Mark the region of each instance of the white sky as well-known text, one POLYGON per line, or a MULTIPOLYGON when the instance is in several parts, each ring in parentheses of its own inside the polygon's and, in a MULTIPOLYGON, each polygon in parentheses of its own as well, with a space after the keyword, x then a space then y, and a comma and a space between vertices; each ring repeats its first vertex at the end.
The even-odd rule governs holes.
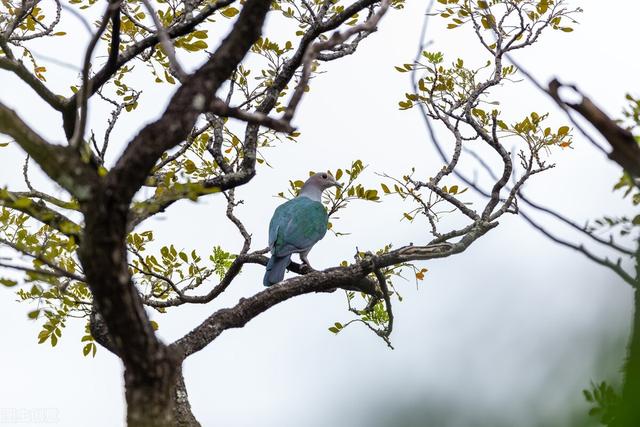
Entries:
MULTIPOLYGON (((342 294, 304 296, 282 304, 238 330, 229 331, 185 363, 186 380, 194 413, 205 426, 419 426, 429 415, 437 426, 494 425, 533 426, 537 417, 562 416, 567 406, 586 412, 580 392, 592 380, 615 378, 630 320, 630 291, 616 277, 574 253, 551 244, 516 217, 510 217, 461 255, 424 264, 430 270, 417 291, 412 281, 399 286, 405 302, 395 304, 394 352, 363 327, 354 326, 335 337, 326 330, 334 322, 349 319, 342 294)), ((358 157, 369 166, 363 182, 376 185, 375 171, 401 175, 413 165, 427 177, 441 166, 416 111, 398 112, 397 102, 409 88, 408 74, 398 74, 392 66, 413 60, 425 2, 411 1, 403 11, 391 11, 380 24, 380 30, 363 43, 356 54, 328 65, 303 101, 295 121, 303 133, 299 144, 284 144, 265 153, 274 168, 261 167, 253 182, 237 191, 245 202, 237 212, 253 234, 254 250, 265 246, 270 214, 280 201, 272 196, 286 188, 288 179, 306 176, 307 171, 343 167, 358 157)), ((82 357, 80 340, 84 323, 70 321, 57 348, 36 344, 40 325, 26 319, 30 306, 16 303, 12 290, 1 289, 0 424, 16 411, 33 415, 46 408, 49 422, 62 426, 115 426, 124 424, 124 403, 120 360, 101 349, 95 359, 82 357)), ((630 28, 634 28, 640 7, 636 2, 599 2, 581 1, 584 12, 574 33, 548 33, 536 47, 519 53, 518 59, 544 82, 553 76, 577 83, 615 117, 620 114, 626 92, 635 90, 640 64, 628 49, 630 28)), ((554 153, 557 168, 530 182, 528 194, 582 221, 605 214, 628 214, 627 206, 609 193, 618 172, 578 136, 573 149, 554 153)), ((316 268, 329 267, 352 257, 356 247, 372 250, 392 241, 397 246, 428 241, 428 229, 423 223, 398 222, 404 207, 392 198, 381 204, 352 203, 335 226, 352 234, 337 239, 329 234, 309 255, 316 268)), ((215 243, 235 252, 241 245, 231 225, 224 220, 222 198, 214 196, 197 204, 182 202, 140 229, 154 228, 158 240, 207 252, 215 243)), ((261 290, 262 267, 248 266, 226 296, 208 306, 183 308, 159 318, 161 336, 168 342, 180 337, 213 311, 261 290)), ((52 141, 61 142, 60 119, 7 72, 0 74, 0 99, 18 111, 32 126, 52 141)), ((475 40, 463 31, 444 30, 441 19, 431 25, 432 49, 442 50, 450 61, 461 55, 469 65, 486 61, 475 40)), ((154 86, 146 89, 137 111, 118 124, 112 138, 120 145, 161 111, 171 88, 154 86)), ((524 82, 499 92, 502 108, 523 116, 533 110, 554 112, 552 123, 566 123, 547 99, 524 82)), ((23 156, 16 148, 0 150, 0 183, 18 189, 23 156)), ((69 70, 48 65, 50 85, 66 95, 76 77, 69 70)), ((79 44, 37 51, 79 64, 86 41, 79 44)), ((107 118, 108 111, 95 101, 91 117, 95 124, 107 118)))

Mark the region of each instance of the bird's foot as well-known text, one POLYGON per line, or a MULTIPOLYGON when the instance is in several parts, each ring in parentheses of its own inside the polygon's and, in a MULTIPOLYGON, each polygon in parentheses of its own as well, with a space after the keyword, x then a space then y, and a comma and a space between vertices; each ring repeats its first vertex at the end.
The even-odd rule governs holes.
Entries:
POLYGON ((306 255, 307 254, 302 254, 301 253, 300 258, 303 264, 303 267, 306 271, 311 272, 316 271, 311 265, 306 255))
POLYGON ((301 268, 303 272, 305 274, 317 271, 307 262, 304 262, 301 264, 301 268))

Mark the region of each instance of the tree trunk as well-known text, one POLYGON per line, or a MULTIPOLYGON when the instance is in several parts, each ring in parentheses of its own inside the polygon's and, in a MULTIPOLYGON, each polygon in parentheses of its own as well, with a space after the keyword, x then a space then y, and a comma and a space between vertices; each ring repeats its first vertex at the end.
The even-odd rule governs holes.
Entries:
POLYGON ((175 426, 174 415, 174 410, 177 374, 179 370, 178 366, 165 349, 157 357, 153 366, 149 366, 147 370, 141 371, 136 371, 126 368, 124 373, 125 385, 125 393, 127 408, 127 427, 164 427, 175 426))
POLYGON ((170 363, 154 371, 161 376, 153 378, 147 375, 141 377, 125 372, 127 411, 127 427, 154 427, 158 426, 201 427, 201 425, 192 413, 184 380, 181 367, 170 363))
POLYGON ((627 348, 627 357, 624 368, 624 381, 622 395, 622 402, 619 417, 619 422, 617 425, 621 427, 636 427, 640 426, 640 292, 637 286, 634 290, 634 312, 633 321, 630 339, 627 348))
POLYGON ((173 396, 174 396, 173 410, 174 414, 174 425, 182 427, 201 427, 201 425, 192 413, 190 404, 188 399, 188 395, 182 372, 182 367, 179 367, 176 376, 176 383, 173 396))
MULTIPOLYGON (((147 393, 143 388, 148 387, 138 382, 135 375, 131 375, 131 383, 128 382, 128 377, 125 372, 125 380, 127 395, 127 406, 129 426, 136 425, 158 425, 153 418, 146 424, 139 420, 143 418, 143 414, 147 413, 160 419, 169 415, 170 419, 168 425, 184 427, 202 427, 192 413, 180 363, 169 364, 169 374, 173 376, 173 385, 169 384, 162 379, 158 382, 158 387, 153 389, 150 393, 154 396, 151 408, 146 408, 147 393), (156 392, 166 394, 155 396, 156 392), (130 402, 129 392, 131 392, 131 403, 130 402), (141 398, 143 403, 138 402, 141 398), (163 412, 166 408, 168 413, 163 412), (141 397, 138 397, 139 392, 141 397)), ((91 332, 95 340, 103 347, 116 355, 111 337, 109 335, 106 325, 94 306, 90 319, 91 332)), ((152 384, 153 381, 142 381, 152 384)))

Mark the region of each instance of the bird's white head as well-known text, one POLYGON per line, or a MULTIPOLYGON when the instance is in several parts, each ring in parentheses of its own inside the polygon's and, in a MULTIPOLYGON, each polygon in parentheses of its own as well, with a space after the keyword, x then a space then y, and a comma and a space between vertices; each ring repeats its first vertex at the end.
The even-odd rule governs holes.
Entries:
POLYGON ((341 183, 340 185, 331 174, 324 172, 316 173, 309 177, 303 186, 298 196, 304 196, 317 201, 321 201, 322 192, 326 189, 332 187, 332 186, 341 187, 341 183))

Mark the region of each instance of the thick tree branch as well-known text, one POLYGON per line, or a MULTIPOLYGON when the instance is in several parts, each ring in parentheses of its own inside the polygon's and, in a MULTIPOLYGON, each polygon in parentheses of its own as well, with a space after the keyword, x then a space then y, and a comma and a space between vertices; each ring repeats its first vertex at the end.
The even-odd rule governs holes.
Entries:
POLYGON ((105 68, 108 70, 115 69, 117 65, 117 61, 119 56, 120 42, 121 11, 122 5, 119 6, 121 7, 117 7, 114 12, 111 16, 111 37, 109 53, 108 59, 105 68))
POLYGON ((20 60, 12 59, 8 57, 0 57, 0 68, 12 72, 24 82, 32 88, 40 98, 57 111, 63 111, 65 107, 66 99, 62 96, 55 94, 39 79, 28 70, 20 60))
MULTIPOLYGON (((296 296, 316 292, 326 292, 336 288, 349 289, 359 288, 363 282, 370 283, 367 276, 377 269, 417 260, 426 260, 447 257, 462 252, 481 236, 498 224, 478 222, 472 230, 456 243, 444 243, 427 246, 406 246, 381 255, 371 256, 358 263, 345 267, 336 267, 314 272, 286 280, 239 302, 234 308, 219 310, 185 336, 170 346, 176 349, 180 358, 183 359, 205 347, 225 330, 232 328, 239 328, 263 312, 279 303, 296 296)), ((367 284, 361 291, 369 289, 367 284)))
POLYGON ((565 86, 556 79, 549 83, 548 93, 557 103, 566 105, 575 110, 597 129, 610 145, 612 150, 607 156, 619 165, 634 177, 640 177, 640 146, 631 132, 621 127, 589 99, 580 92, 576 86, 568 86, 580 95, 582 98, 579 103, 572 103, 563 100, 558 93, 560 88, 565 86))
MULTIPOLYGON (((159 300, 148 298, 145 300, 145 304, 151 307, 160 308, 176 307, 184 304, 205 304, 210 302, 222 294, 237 276, 245 264, 258 264, 263 266, 267 265, 269 258, 257 252, 240 254, 236 257, 220 282, 207 293, 202 295, 188 295, 184 293, 187 289, 179 292, 177 296, 164 300, 159 300)), ((344 289, 362 292, 372 295, 377 295, 379 292, 374 281, 368 280, 363 280, 352 286, 345 285, 344 289)), ((307 266, 296 262, 291 262, 287 268, 291 272, 301 275, 309 274, 315 271, 307 266)))
POLYGON ((0 133, 11 136, 17 143, 31 158, 35 160, 44 172, 52 179, 68 191, 80 201, 85 200, 89 197, 91 190, 91 182, 97 178, 97 172, 81 159, 78 153, 68 147, 50 144, 35 132, 13 111, 0 102, 0 133))
POLYGON ((95 341, 106 349, 113 353, 117 355, 116 348, 114 343, 109 334, 107 326, 103 319, 97 310, 95 306, 93 306, 92 309, 89 322, 91 334, 95 341))

